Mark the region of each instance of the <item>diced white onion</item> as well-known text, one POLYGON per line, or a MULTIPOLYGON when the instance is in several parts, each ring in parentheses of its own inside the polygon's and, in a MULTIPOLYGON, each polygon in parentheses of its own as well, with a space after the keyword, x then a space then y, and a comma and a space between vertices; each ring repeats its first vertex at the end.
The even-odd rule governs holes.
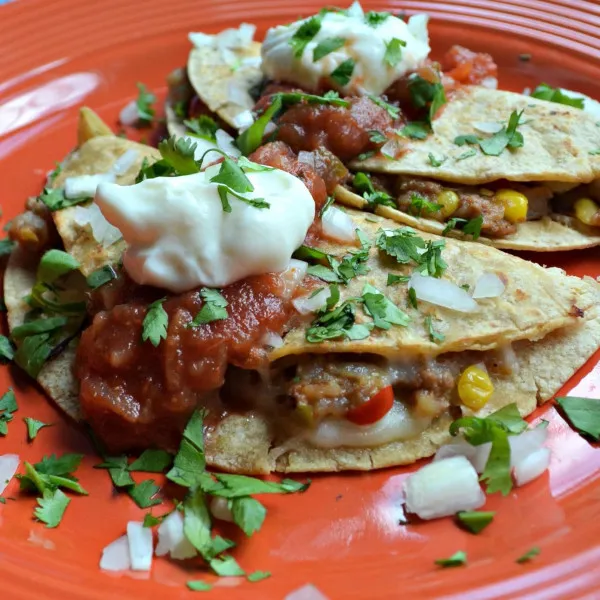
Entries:
POLYGON ((311 584, 307 584, 293 591, 286 595, 284 600, 328 600, 328 598, 323 594, 314 586, 311 584))
POLYGON ((277 130, 277 126, 273 121, 269 121, 266 125, 264 131, 264 135, 266 136, 271 134, 272 133, 277 130))
POLYGON ((341 241, 353 242, 356 238, 356 225, 348 214, 334 206, 330 206, 325 212, 322 217, 322 225, 323 233, 328 237, 341 241))
POLYGON ((153 547, 152 530, 143 526, 143 522, 130 521, 127 525, 127 539, 132 570, 143 571, 149 571, 152 565, 153 547))
POLYGON ((410 16, 408 20, 407 27, 414 37, 423 42, 427 43, 429 39, 428 29, 429 15, 422 13, 410 16))
POLYGON ((228 91, 227 96, 228 100, 234 104, 244 107, 252 106, 253 102, 246 88, 242 87, 239 83, 235 81, 231 81, 228 86, 228 91))
POLYGON ((241 48, 247 47, 253 40, 256 30, 256 25, 247 23, 242 23, 238 29, 238 37, 239 43, 241 48))
POLYGON ((82 226, 89 224, 94 238, 99 243, 106 247, 111 245, 122 238, 121 231, 108 222, 96 204, 93 202, 87 206, 77 206, 74 208, 73 217, 74 222, 82 226))
POLYGON ((380 148, 380 152, 385 156, 391 159, 395 159, 399 148, 398 143, 395 139, 390 139, 380 148))
POLYGON ((139 152, 133 149, 129 149, 122 155, 116 160, 112 168, 112 173, 118 176, 122 175, 130 169, 134 165, 137 160, 139 156, 139 152))
POLYGON ((511 449, 511 467, 515 467, 526 459, 532 454, 541 449, 547 438, 548 432, 546 428, 540 427, 529 429, 524 431, 518 435, 513 436, 509 436, 509 441, 511 449))
POLYGON ((463 456, 469 460, 477 472, 481 474, 484 470, 491 450, 491 443, 486 443, 478 446, 474 446, 469 443, 462 437, 458 437, 452 443, 441 446, 435 454, 434 461, 441 460, 458 456, 463 456))
POLYGON ((491 89, 497 89, 498 87, 498 82, 497 78, 493 77, 486 77, 481 81, 480 85, 486 88, 491 89))
POLYGON ((537 450, 525 458, 516 465, 513 470, 514 479, 517 486, 522 486, 542 475, 547 469, 550 463, 551 454, 550 449, 544 447, 537 450))
POLYGON ((310 434, 309 439, 312 445, 323 448, 350 447, 369 447, 381 445, 390 442, 415 437, 431 424, 431 418, 426 417, 418 418, 411 416, 405 405, 400 402, 395 402, 392 408, 382 419, 371 425, 358 425, 347 420, 336 418, 325 418, 310 434))
POLYGON ((232 522, 234 521, 232 513, 229 507, 227 498, 215 496, 212 500, 210 504, 210 511, 214 518, 220 520, 228 522, 232 522))
POLYGON ((100 569, 108 571, 123 571, 131 568, 131 562, 130 557, 129 544, 127 535, 123 535, 105 547, 102 552, 102 556, 100 562, 100 569))
POLYGON ((316 312, 325 305, 331 294, 329 287, 326 287, 311 297, 311 295, 302 296, 295 298, 292 302, 293 306, 300 314, 305 315, 316 312))
POLYGON ((184 522, 183 517, 180 511, 175 510, 164 519, 157 529, 158 541, 155 552, 156 556, 162 556, 168 554, 174 559, 181 560, 187 559, 196 556, 197 552, 194 546, 189 542, 184 533, 184 522))
POLYGON ((262 63, 262 58, 259 56, 255 56, 251 57, 247 57, 243 58, 240 62, 240 66, 243 68, 260 68, 262 63))
POLYGON ((0 457, 0 495, 2 494, 14 476, 20 464, 20 459, 18 455, 14 454, 6 454, 1 456, 0 457))
POLYGON ((307 262, 291 258, 287 269, 281 273, 281 277, 283 280, 285 287, 283 294, 284 299, 288 299, 292 297, 294 293, 306 275, 308 267, 308 263, 307 262))
POLYGON ((497 122, 475 122, 471 125, 477 130, 483 133, 494 134, 500 131, 503 127, 503 125, 497 122))
POLYGON ((404 483, 404 488, 407 510, 426 520, 449 516, 461 511, 466 511, 478 509, 485 504, 485 495, 480 486, 477 472, 469 461, 463 456, 456 456, 428 464, 409 476, 404 483))
POLYGON ((359 1, 355 0, 352 4, 347 10, 348 17, 361 18, 364 16, 364 11, 359 1))
POLYGON ((223 31, 215 35, 211 35, 200 32, 192 32, 188 34, 189 41, 196 47, 210 46, 221 49, 226 48, 246 48, 253 40, 256 29, 255 25, 246 23, 242 23, 237 29, 231 28, 223 31))
POLYGON ((298 161, 308 165, 314 168, 316 167, 315 158, 315 157, 314 153, 305 151, 300 151, 298 154, 298 161))
POLYGON ((422 275, 416 271, 412 274, 408 287, 414 289, 417 299, 453 310, 467 313, 476 311, 478 307, 477 303, 472 299, 466 291, 450 281, 422 275))
POLYGON ((139 119, 139 115, 136 101, 132 100, 121 110, 119 116, 119 120, 122 125, 128 126, 132 126, 136 124, 139 119))
POLYGON ((263 345, 272 347, 273 348, 278 348, 284 345, 284 341, 282 336, 274 332, 266 332, 262 337, 260 341, 263 345))
POLYGON ((254 122, 254 116, 250 110, 245 110, 235 115, 233 120, 236 128, 242 130, 247 128, 251 126, 254 122))
POLYGON ((224 130, 218 129, 215 134, 217 145, 220 149, 224 151, 229 157, 237 158, 241 156, 241 151, 234 144, 234 138, 224 130))
POLYGON ((522 94, 526 96, 532 95, 531 94, 531 89, 530 87, 526 87, 525 89, 524 87, 522 94))
POLYGON ((65 197, 69 199, 85 197, 91 197, 95 196, 96 190, 99 184, 105 182, 111 183, 115 181, 115 173, 106 173, 104 174, 85 175, 70 177, 66 177, 64 188, 65 197))
POLYGON ((476 283, 472 296, 473 299, 488 298, 493 298, 501 296, 504 293, 505 285, 501 278, 496 273, 485 273, 480 276, 476 283))
POLYGON ((189 41, 197 48, 201 48, 207 46, 212 46, 214 42, 214 36, 200 32, 192 32, 188 34, 189 41))

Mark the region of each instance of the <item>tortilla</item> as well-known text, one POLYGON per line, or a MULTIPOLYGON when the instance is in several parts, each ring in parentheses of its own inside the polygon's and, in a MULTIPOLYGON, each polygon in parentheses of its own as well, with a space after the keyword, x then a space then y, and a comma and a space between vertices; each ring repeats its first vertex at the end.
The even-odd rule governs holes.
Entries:
MULTIPOLYGON (((62 164, 62 170, 49 187, 56 188, 64 187, 65 180, 70 177, 110 173, 119 157, 131 150, 137 153, 137 157, 125 172, 116 176, 116 182, 122 185, 130 185, 134 183, 145 158, 151 163, 160 159, 160 152, 154 148, 112 135, 102 134, 90 138, 80 147, 69 155, 62 164)), ((121 257, 125 246, 122 240, 110 246, 103 246, 94 238, 89 224, 83 225, 77 222, 78 205, 53 212, 53 218, 66 250, 80 262, 82 274, 87 275, 107 264, 114 264, 121 257)), ((79 132, 88 127, 89 117, 82 111, 79 127, 79 132)))
MULTIPOLYGON (((554 215, 539 220, 529 221, 519 224, 517 232, 508 236, 500 238, 489 238, 482 236, 478 238, 477 242, 502 249, 543 252, 563 251, 589 248, 600 245, 600 232, 594 232, 593 229, 582 224, 576 219, 561 215, 554 215)), ((438 235, 442 235, 446 224, 435 220, 411 215, 398 209, 387 206, 380 205, 375 208, 375 213, 382 216, 419 230, 438 235)), ((364 209, 368 204, 365 199, 343 187, 338 185, 335 192, 336 200, 345 205, 353 208, 364 209)), ((463 233, 459 230, 451 230, 446 236, 461 239, 472 240, 471 236, 463 233)))
POLYGON ((350 166, 357 170, 395 174, 407 174, 463 184, 483 184, 502 179, 525 182, 530 181, 589 183, 600 176, 600 155, 595 154, 600 148, 600 128, 595 117, 579 109, 510 92, 475 86, 465 86, 453 93, 448 103, 441 108, 439 115, 433 122, 433 134, 422 140, 406 139, 401 157, 394 161, 381 156, 355 162, 350 166), (512 112, 524 110, 518 129, 524 136, 523 147, 512 150, 505 149, 499 156, 487 156, 476 146, 458 146, 454 141, 457 136, 473 134, 479 137, 490 137, 476 129, 474 125, 494 123, 506 124, 512 112), (439 167, 433 166, 429 158, 430 154, 439 160, 447 158, 439 167), (459 158, 470 148, 476 149, 476 154, 469 158, 459 158))
MULTIPOLYGON (((387 332, 373 331, 368 340, 307 344, 304 340, 304 329, 294 329, 286 336, 284 346, 271 352, 271 360, 306 352, 368 352, 391 357, 417 353, 430 356, 449 351, 492 349, 516 340, 514 347, 521 367, 519 373, 510 378, 494 378, 495 394, 486 411, 516 402, 522 414, 527 415, 556 392, 600 345, 600 286, 566 275, 558 269, 546 269, 487 247, 447 240, 443 258, 450 264, 446 273, 456 282, 468 281, 472 284, 481 273, 496 270, 508 274, 508 284, 502 298, 483 300, 477 317, 448 311, 421 303, 420 315, 431 314, 441 319, 438 328, 447 338, 438 345, 431 343, 419 316, 406 328, 396 327, 387 332), (574 316, 580 310, 585 310, 587 321, 574 316)), ((385 444, 371 449, 317 449, 297 440, 279 440, 265 417, 254 412, 243 416, 230 415, 205 436, 208 465, 230 471, 248 473, 356 470, 365 470, 410 463, 434 453, 437 448, 448 440, 449 414, 443 415, 416 439, 385 444)), ((44 366, 37 379, 52 399, 75 419, 81 419, 77 396, 78 384, 73 373, 76 343, 72 343, 66 352, 44 366)), ((11 255, 5 279, 5 296, 11 330, 21 323, 28 308, 23 299, 28 295, 35 280, 35 265, 27 255, 18 250, 11 255)), ((396 287, 386 287, 383 278, 387 274, 379 263, 378 253, 372 249, 370 260, 371 272, 343 289, 344 297, 355 295, 367 281, 382 291, 401 307, 406 306, 405 292, 396 287)), ((371 223, 363 213, 350 213, 365 234, 372 238, 380 227, 394 227, 392 222, 371 223)), ((339 245, 330 244, 324 250, 341 253, 339 245)), ((385 270, 402 271, 390 264, 385 270)))
POLYGON ((254 87, 262 81, 263 77, 260 66, 261 43, 253 41, 247 45, 228 50, 227 54, 217 47, 207 44, 193 49, 190 54, 187 65, 187 71, 190 82, 201 100, 206 104, 210 111, 214 112, 232 127, 237 128, 236 117, 242 112, 251 110, 255 103, 249 92, 254 87), (230 60, 226 59, 229 54, 230 60))

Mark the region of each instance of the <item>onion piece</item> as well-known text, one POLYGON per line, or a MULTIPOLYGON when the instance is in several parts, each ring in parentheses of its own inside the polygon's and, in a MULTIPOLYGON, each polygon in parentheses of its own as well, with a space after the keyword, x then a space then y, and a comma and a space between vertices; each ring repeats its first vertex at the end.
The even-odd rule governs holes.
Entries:
POLYGON ((162 556, 168 554, 174 559, 181 560, 191 558, 197 555, 197 551, 184 534, 184 522, 183 517, 180 511, 175 510, 164 519, 157 529, 158 541, 155 552, 155 556, 162 556))
POLYGON ((306 315, 317 311, 324 306, 331 295, 330 287, 326 287, 313 296, 310 295, 302 296, 293 299, 292 303, 297 312, 303 315, 306 315))
POLYGON ((320 422, 316 428, 310 432, 309 439, 312 445, 322 448, 351 447, 369 447, 381 445, 390 442, 415 437, 431 424, 432 419, 428 417, 418 418, 411 416, 405 405, 400 402, 395 402, 392 408, 382 419, 371 425, 358 425, 344 419, 334 418, 327 418, 320 422))
POLYGON ((277 130, 277 126, 273 121, 269 121, 266 125, 264 131, 264 136, 265 136, 269 135, 277 130))
POLYGON ((247 89, 243 87, 236 81, 231 81, 228 86, 227 99, 234 104, 244 107, 251 107, 254 103, 252 99, 249 94, 247 89))
POLYGON ((323 232, 326 236, 337 240, 350 242, 356 240, 356 225, 348 214, 331 205, 325 212, 322 217, 322 226, 323 232))
POLYGON ((463 456, 468 459, 478 473, 482 473, 485 469, 486 464, 491 450, 491 443, 482 444, 478 446, 474 446, 469 443, 462 437, 457 437, 455 442, 441 446, 435 454, 434 461, 441 460, 458 456, 463 456))
POLYGON ((481 86, 490 89, 497 89, 498 87, 498 82, 497 78, 493 77, 485 77, 480 83, 481 86))
POLYGON ((135 163, 139 156, 139 152, 133 149, 129 149, 114 162, 112 169, 112 173, 118 176, 122 175, 130 169, 135 163))
POLYGON ((301 162, 310 166, 314 169, 316 166, 315 159, 315 155, 313 152, 301 151, 298 154, 298 162, 301 162))
POLYGON ((191 32, 187 35, 189 40, 195 48, 200 48, 213 45, 215 36, 207 34, 200 32, 191 32))
POLYGON ((398 141, 394 139, 390 139, 380 149, 381 154, 391 159, 395 159, 398 151, 399 150, 398 141))
POLYGON ((220 520, 233 523, 234 522, 233 515, 229 507, 227 498, 215 496, 212 500, 210 504, 210 511, 214 518, 220 520))
POLYGON ((288 299, 292 297, 300 284, 305 277, 308 269, 308 264, 307 262, 291 258, 287 269, 281 273, 281 277, 284 283, 285 287, 282 295, 284 299, 288 299))
POLYGON ((102 556, 100 560, 100 569, 108 571, 123 571, 131 568, 131 563, 128 538, 127 535, 123 535, 105 547, 102 552, 102 556))
POLYGON ((517 435, 508 436, 511 449, 511 467, 515 467, 526 459, 531 455, 541 449, 548 436, 548 432, 546 428, 540 427, 529 429, 517 435))
POLYGON ((490 134, 494 134, 502 130, 503 126, 502 124, 495 122, 472 122, 474 129, 483 133, 490 134))
POLYGON ((243 68, 260 68, 262 63, 262 58, 259 56, 255 56, 251 57, 247 57, 243 58, 240 62, 240 66, 243 68))
POLYGON ((246 129, 251 126, 254 122, 254 117, 251 110, 245 110, 235 115, 233 120, 234 124, 237 129, 246 129))
POLYGON ((551 453, 550 449, 544 447, 537 450, 527 456, 516 465, 513 470, 514 479, 517 486, 522 486, 540 476, 547 470, 550 463, 551 453))
POLYGON ((139 120, 139 114, 136 100, 132 100, 120 111, 119 118, 120 123, 125 126, 132 126, 136 124, 139 120))
POLYGON ((328 600, 328 598, 319 591, 316 587, 311 584, 307 584, 293 591, 286 595, 284 600, 328 600))
POLYGON ((104 216, 96 203, 92 202, 89 206, 76 206, 73 213, 73 221, 81 226, 89 225, 92 231, 92 235, 96 241, 106 247, 111 245, 122 238, 121 231, 109 223, 104 216))
POLYGON ((220 149, 224 151, 229 157, 237 158, 241 156, 241 151, 234 144, 234 138, 230 134, 220 128, 215 134, 217 145, 220 149))
POLYGON ((470 297, 466 291, 455 284, 449 281, 421 275, 421 273, 414 271, 408 284, 409 288, 415 289, 417 299, 460 312, 468 313, 477 310, 478 306, 476 302, 470 297))
POLYGON ((423 42, 428 43, 429 37, 428 33, 428 29, 429 15, 421 13, 410 16, 408 20, 407 27, 414 37, 423 42))
POLYGON ((19 456, 15 454, 7 454, 0 456, 0 495, 4 492, 7 487, 14 476, 19 466, 20 462, 19 456))
POLYGON ((131 521, 127 523, 127 539, 132 570, 143 571, 149 571, 152 565, 153 547, 152 530, 143 526, 142 522, 131 521))
POLYGON ((274 332, 268 331, 261 337, 260 342, 262 345, 269 346, 273 348, 279 348, 283 346, 284 342, 282 336, 274 332))
POLYGON ((66 198, 71 199, 85 197, 94 197, 99 184, 105 182, 115 182, 115 173, 106 173, 104 174, 85 175, 70 177, 66 177, 64 184, 64 192, 66 198))
POLYGON ((350 17, 360 18, 364 17, 364 11, 359 1, 355 0, 347 10, 347 15, 350 17))
POLYGON ((485 504, 485 495, 480 486, 477 472, 469 461, 463 456, 456 456, 428 464, 409 476, 404 483, 407 510, 418 515, 422 519, 428 520, 452 515, 460 511, 476 510, 485 504))
POLYGON ((505 285, 501 278, 496 273, 485 273, 480 276, 476 283, 472 296, 473 299, 488 298, 495 298, 501 296, 505 290, 505 285))

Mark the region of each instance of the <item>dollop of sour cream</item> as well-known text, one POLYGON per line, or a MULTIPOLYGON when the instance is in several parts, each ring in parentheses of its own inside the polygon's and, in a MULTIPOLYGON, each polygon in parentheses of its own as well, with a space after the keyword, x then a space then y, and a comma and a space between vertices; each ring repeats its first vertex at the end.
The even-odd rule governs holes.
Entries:
POLYGON ((220 165, 215 165, 202 172, 188 176, 151 178, 130 187, 104 182, 98 187, 95 200, 107 220, 121 231, 128 246, 123 258, 124 268, 135 282, 160 287, 178 294, 200 286, 223 287, 252 275, 283 271, 288 265, 292 254, 302 243, 315 215, 314 200, 303 182, 288 173, 277 169, 245 173, 255 190, 240 195, 254 199, 260 198, 270 204, 269 208, 256 208, 228 194, 231 212, 224 212, 216 183, 209 180, 219 172, 220 165))
POLYGON ((268 30, 262 48, 262 70, 271 79, 296 83, 305 89, 316 91, 323 79, 330 86, 345 94, 362 95, 380 95, 397 79, 420 66, 430 53, 427 29, 427 15, 413 15, 407 23, 388 13, 376 13, 382 17, 373 17, 373 13, 365 14, 356 2, 348 11, 332 12, 298 21, 286 26, 278 26, 268 30), (303 49, 298 45, 302 40, 307 41, 303 49), (321 56, 327 48, 336 48, 321 56), (344 73, 349 76, 346 84, 344 73))

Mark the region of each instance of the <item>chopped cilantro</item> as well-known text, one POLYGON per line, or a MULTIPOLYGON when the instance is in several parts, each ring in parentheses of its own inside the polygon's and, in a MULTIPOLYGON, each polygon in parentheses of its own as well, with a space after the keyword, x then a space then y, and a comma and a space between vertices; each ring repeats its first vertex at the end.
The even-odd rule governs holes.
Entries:
POLYGON ((163 140, 158 144, 158 148, 164 161, 166 161, 175 171, 179 175, 187 175, 197 173, 201 170, 195 160, 196 143, 184 137, 171 136, 169 139, 163 140))
POLYGON ((178 452, 175 457, 173 467, 167 474, 167 478, 181 486, 186 487, 192 487, 200 483, 205 467, 203 432, 203 423, 204 413, 197 410, 193 414, 185 428, 178 452))
POLYGON ((588 436, 596 441, 600 441, 600 400, 590 398, 576 397, 559 397, 555 399, 569 422, 580 434, 588 436))
POLYGON ((408 124, 401 129, 399 133, 404 136, 408 137, 412 139, 426 139, 431 131, 429 124, 424 122, 419 121, 409 122, 408 124))
POLYGON ((117 278, 117 274, 114 268, 110 265, 106 265, 93 272, 87 277, 86 281, 88 285, 91 289, 96 289, 104 285, 117 278))
POLYGON ((49 183, 53 183, 57 177, 61 174, 62 170, 62 164, 58 162, 55 162, 55 169, 48 174, 48 181, 49 183))
POLYGON ((161 340, 167 338, 168 315, 162 306, 166 299, 165 297, 150 304, 146 315, 143 321, 142 341, 149 341, 155 348, 159 345, 161 340))
POLYGON ((156 516, 151 513, 147 513, 144 515, 143 524, 144 527, 149 528, 153 527, 162 523, 162 522, 171 512, 158 516, 156 516))
POLYGON ((410 199, 410 203, 408 210, 411 214, 415 214, 419 216, 423 216, 423 210, 427 213, 434 213, 439 211, 442 207, 442 205, 431 201, 417 193, 412 193, 410 199))
POLYGON ((484 154, 491 156, 499 156, 506 148, 513 149, 524 146, 524 139, 522 133, 517 131, 523 111, 520 112, 513 111, 510 116, 508 124, 499 131, 488 138, 479 140, 479 145, 484 154))
POLYGON ((465 159, 470 158, 476 155, 477 153, 475 149, 471 148, 460 155, 454 160, 458 161, 465 160, 465 159))
POLYGON ((86 202, 90 201, 91 197, 83 197, 66 199, 63 189, 55 189, 45 188, 37 198, 46 205, 51 212, 59 210, 86 202))
POLYGON ((222 577, 233 576, 242 576, 246 574, 233 557, 229 556, 223 556, 225 557, 211 559, 209 564, 216 574, 222 577))
POLYGON ((402 56, 402 48, 406 46, 406 42, 397 38, 392 38, 389 42, 385 42, 386 46, 386 49, 383 60, 384 64, 392 68, 396 66, 401 60, 402 56))
POLYGON ((47 490, 43 493, 43 497, 36 500, 39 506, 34 509, 34 515, 37 519, 45 524, 49 528, 55 528, 60 524, 70 500, 59 488, 52 491, 47 490))
POLYGON ((390 117, 393 119, 397 119, 400 114, 400 109, 393 105, 386 102, 377 96, 369 95, 368 98, 374 103, 381 108, 385 109, 390 117))
POLYGON ((266 109, 262 115, 256 119, 252 125, 237 137, 236 142, 237 147, 242 151, 243 155, 248 156, 258 148, 262 143, 265 133, 265 129, 282 107, 282 99, 280 95, 274 95, 270 106, 266 109))
POLYGON ((481 214, 472 219, 468 220, 462 229, 463 233, 468 234, 473 236, 473 240, 477 240, 480 236, 481 230, 483 223, 483 217, 481 214))
POLYGON ((258 570, 254 572, 247 575, 247 580, 250 582, 257 582, 267 578, 271 577, 271 573, 266 571, 260 571, 258 570))
POLYGON ((173 459, 172 455, 168 452, 158 449, 145 449, 142 453, 128 468, 129 471, 147 472, 156 473, 161 473, 171 466, 173 459))
POLYGON ((367 283, 363 289, 362 299, 364 303, 365 312, 373 318, 374 326, 378 328, 386 330, 390 329, 392 325, 407 326, 410 320, 407 314, 402 311, 392 302, 373 286, 367 283))
POLYGON ((330 77, 337 84, 342 87, 346 86, 350 82, 355 66, 355 61, 350 58, 343 62, 335 69, 331 72, 330 77))
POLYGON ((28 437, 29 441, 33 441, 37 436, 38 432, 45 427, 49 427, 50 425, 38 420, 26 417, 23 419, 27 427, 28 437))
POLYGON ((324 214, 327 210, 335 201, 335 197, 333 196, 328 196, 323 206, 319 212, 319 217, 322 218, 324 214))
POLYGON ((479 143, 479 139, 476 135, 472 134, 468 134, 464 135, 459 135, 454 139, 454 143, 459 146, 462 146, 466 144, 473 145, 479 143))
POLYGON ((8 432, 8 424, 13 418, 13 413, 17 411, 18 407, 13 389, 10 389, 0 397, 0 436, 6 436, 8 432))
POLYGON ((381 132, 376 130, 373 130, 368 132, 369 134, 369 138, 372 143, 379 144, 384 144, 387 140, 386 136, 381 132))
POLYGON ((448 558, 435 560, 435 564, 445 568, 448 567, 454 567, 464 565, 467 563, 467 554, 463 551, 459 551, 448 558))
POLYGON ((58 316, 56 317, 50 317, 31 320, 24 323, 14 328, 12 334, 13 339, 20 340, 29 336, 45 333, 52 332, 63 327, 68 323, 69 319, 63 316, 58 316))
POLYGON ((344 338, 354 340, 359 340, 368 337, 373 325, 368 323, 364 324, 359 324, 355 323, 356 317, 356 299, 349 299, 340 304, 336 307, 327 307, 325 311, 321 310, 315 320, 311 323, 311 327, 306 330, 306 340, 311 343, 319 343, 329 339, 344 338))
POLYGON ((316 62, 320 60, 324 57, 333 52, 344 46, 346 39, 341 37, 331 37, 323 40, 314 48, 313 53, 313 62, 316 62))
POLYGON ((392 14, 388 12, 382 12, 370 11, 366 13, 364 17, 366 24, 374 28, 378 27, 381 24, 387 20, 392 14))
POLYGON ((199 116, 191 119, 185 120, 183 122, 187 129, 188 134, 204 139, 211 142, 216 142, 216 132, 219 128, 219 127, 215 120, 207 115, 199 115, 199 116))
POLYGON ((283 106, 285 107, 306 101, 309 104, 320 104, 337 106, 347 108, 351 105, 349 102, 340 98, 339 93, 335 91, 331 90, 321 96, 299 92, 277 93, 273 95, 273 99, 279 98, 281 101, 283 106))
POLYGON ((266 509, 259 501, 246 495, 245 497, 233 498, 229 502, 234 522, 248 537, 260 530, 266 516, 266 509))
POLYGON ((401 264, 407 264, 412 261, 420 265, 422 253, 426 246, 425 242, 421 237, 417 236, 413 229, 404 227, 396 229, 392 232, 379 230, 376 242, 377 247, 401 264))
POLYGON ((198 488, 189 492, 183 502, 184 522, 184 531, 185 535, 192 545, 205 557, 210 554, 211 546, 211 538, 210 534, 211 524, 211 520, 204 492, 198 488))
POLYGON ((562 92, 560 88, 554 88, 544 83, 543 83, 535 88, 531 95, 534 98, 540 99, 573 107, 580 109, 584 109, 584 98, 574 98, 562 92))
POLYGON ((474 534, 480 533, 484 529, 491 523, 495 515, 495 512, 489 511, 462 511, 456 514, 457 521, 461 527, 474 534))
POLYGON ((360 161, 364 161, 370 158, 375 155, 375 151, 367 151, 367 152, 359 154, 357 157, 357 160, 360 161))
POLYGON ((412 74, 409 78, 408 86, 413 106, 417 109, 428 109, 426 115, 427 123, 431 123, 434 119, 438 111, 446 102, 446 98, 443 85, 439 82, 433 83, 423 78, 416 74, 412 74))
POLYGON ((154 480, 144 480, 139 484, 130 486, 127 491, 130 496, 140 508, 148 508, 156 505, 161 504, 162 500, 154 497, 161 488, 155 484, 154 480))
POLYGON ((137 111, 138 115, 138 119, 142 124, 149 125, 152 123, 155 115, 155 111, 152 105, 156 100, 156 97, 153 93, 149 92, 144 84, 137 82, 138 96, 136 102, 137 111))
POLYGON ((443 157, 439 159, 438 159, 431 153, 428 154, 428 159, 431 166, 436 167, 440 167, 447 159, 447 157, 443 157))
POLYGON ((427 242, 425 251, 421 256, 419 270, 423 275, 427 275, 438 278, 442 276, 448 265, 442 258, 442 251, 445 246, 445 242, 442 240, 433 240, 427 242))
POLYGON ((516 559, 516 563, 523 564, 530 561, 535 557, 539 555, 541 551, 539 547, 533 547, 523 555, 516 559))
POLYGON ((10 340, 4 335, 0 335, 0 360, 5 361, 10 361, 14 359, 15 350, 10 340))
POLYGON ((188 588, 192 591, 208 591, 212 590, 212 585, 201 580, 191 580, 186 583, 188 588))
POLYGON ((376 190, 371 180, 369 175, 363 172, 357 172, 354 176, 352 183, 353 187, 357 190, 368 203, 371 208, 380 205, 394 207, 397 207, 392 197, 387 192, 380 190, 376 190))
POLYGON ((124 455, 114 457, 104 457, 104 462, 93 467, 96 468, 106 468, 108 471, 114 486, 118 488, 124 488, 135 485, 135 483, 128 470, 128 458, 124 455))
POLYGON ((429 334, 429 338, 432 342, 439 343, 443 342, 445 340, 445 336, 439 332, 434 329, 432 317, 429 315, 424 318, 426 328, 429 334))
POLYGON ((600 155, 600 148, 588 152, 589 155, 595 156, 600 155))
POLYGON ((10 255, 16 244, 15 242, 7 238, 5 238, 0 240, 0 257, 10 255))
POLYGON ((321 16, 313 16, 313 17, 305 21, 298 29, 290 39, 288 43, 292 48, 295 58, 300 58, 302 55, 306 47, 313 39, 317 35, 321 28, 322 18, 321 16))
POLYGON ((218 290, 206 288, 201 288, 200 293, 204 301, 204 303, 201 309, 190 324, 190 326, 196 326, 213 322, 219 320, 224 320, 228 318, 228 313, 226 309, 228 305, 227 301, 218 290))
POLYGON ((443 236, 447 235, 451 230, 455 229, 458 225, 467 223, 468 221, 467 219, 457 218, 458 217, 454 217, 449 219, 446 223, 446 225, 442 233, 443 236))

